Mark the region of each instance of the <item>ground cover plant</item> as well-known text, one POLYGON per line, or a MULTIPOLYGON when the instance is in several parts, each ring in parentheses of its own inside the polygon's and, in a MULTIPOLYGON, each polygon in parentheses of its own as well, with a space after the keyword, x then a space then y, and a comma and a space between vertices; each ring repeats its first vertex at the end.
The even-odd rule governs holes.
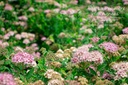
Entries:
POLYGON ((0 85, 128 85, 128 5, 128 0, 0 0, 0 85))

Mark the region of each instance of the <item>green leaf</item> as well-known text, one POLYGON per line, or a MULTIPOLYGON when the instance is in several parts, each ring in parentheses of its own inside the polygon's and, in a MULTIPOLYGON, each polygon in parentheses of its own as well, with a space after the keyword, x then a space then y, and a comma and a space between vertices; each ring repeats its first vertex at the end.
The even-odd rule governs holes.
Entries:
POLYGON ((30 69, 30 71, 26 74, 26 78, 29 79, 30 79, 33 74, 34 70, 34 68, 30 69))
POLYGON ((92 69, 90 68, 89 67, 91 74, 96 75, 98 74, 92 69))
POLYGON ((55 35, 51 34, 49 37, 49 38, 53 43, 54 41, 54 37, 53 36, 55 35))
POLYGON ((61 68, 61 73, 65 75, 67 75, 65 71, 62 69, 61 68))
POLYGON ((5 60, 4 63, 6 65, 10 65, 11 63, 11 61, 9 60, 5 60))
POLYGON ((107 65, 108 64, 102 64, 98 66, 97 69, 99 71, 103 70, 107 65))

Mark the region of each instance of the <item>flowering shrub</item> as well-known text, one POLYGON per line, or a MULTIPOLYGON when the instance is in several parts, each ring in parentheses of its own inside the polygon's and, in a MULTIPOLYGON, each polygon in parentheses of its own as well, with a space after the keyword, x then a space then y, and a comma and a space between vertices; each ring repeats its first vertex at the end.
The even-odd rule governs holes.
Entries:
POLYGON ((128 22, 127 24, 128 16, 128 6, 127 8, 128 1, 126 0, 79 0, 4 0, 0 2, 0 56, 0 85, 123 85, 128 84, 128 43, 128 22))

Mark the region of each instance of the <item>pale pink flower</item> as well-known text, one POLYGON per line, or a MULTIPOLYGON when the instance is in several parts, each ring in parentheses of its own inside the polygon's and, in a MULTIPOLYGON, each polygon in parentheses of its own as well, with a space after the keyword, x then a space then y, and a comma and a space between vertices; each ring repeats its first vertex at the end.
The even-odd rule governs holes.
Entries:
POLYGON ((88 7, 88 10, 92 12, 96 12, 99 8, 100 7, 88 7))
POLYGON ((15 54, 12 58, 12 62, 16 63, 20 63, 29 64, 31 65, 34 61, 35 63, 34 59, 34 55, 33 57, 31 54, 24 52, 19 52, 15 54))
POLYGON ((20 20, 27 21, 29 19, 25 16, 19 16, 18 19, 20 20))
POLYGON ((52 10, 54 11, 52 12, 59 13, 60 9, 58 8, 52 10))
POLYGON ((29 33, 28 32, 28 37, 32 37, 35 38, 35 34, 29 33))
POLYGON ((101 39, 98 37, 94 37, 90 39, 92 40, 91 41, 95 43, 99 41, 101 39))
MULTIPOLYGON (((103 63, 103 58, 102 54, 98 51, 93 51, 89 53, 91 54, 90 58, 91 56, 91 61, 98 63, 103 63)), ((88 62, 88 57, 87 60, 88 62)))
POLYGON ((14 31, 10 31, 9 34, 11 36, 12 36, 16 33, 14 31))
POLYGON ((90 0, 86 0, 87 5, 88 4, 91 4, 91 1, 90 0))
POLYGON ((52 11, 49 9, 45 10, 44 9, 44 13, 50 13, 52 11))
POLYGON ((28 38, 28 33, 24 32, 22 32, 21 35, 22 38, 28 38))
POLYGON ((0 40, 0 44, 4 43, 2 42, 4 41, 0 40))
POLYGON ((70 8, 70 9, 67 10, 67 14, 71 14, 71 15, 77 12, 76 10, 70 8))
POLYGON ((46 37, 42 37, 41 40, 41 41, 45 41, 47 38, 46 37))
POLYGON ((101 44, 100 43, 100 47, 102 47, 107 51, 113 53, 113 52, 117 52, 119 48, 118 45, 115 44, 111 42, 105 42, 101 44))
POLYGON ((123 5, 128 5, 128 1, 123 3, 125 4, 123 5))
POLYGON ((73 57, 71 60, 72 63, 79 63, 80 61, 78 57, 73 57))
POLYGON ((57 2, 55 2, 54 5, 60 8, 67 8, 67 5, 65 4, 60 4, 57 2))
POLYGON ((35 34, 28 33, 28 37, 30 41, 33 41, 35 37, 35 34))
POLYGON ((16 34, 15 37, 16 39, 21 40, 21 38, 22 38, 20 34, 16 34))
POLYGON ((41 55, 39 52, 35 52, 32 54, 35 58, 39 59, 41 55))
POLYGON ((25 44, 29 44, 30 43, 29 39, 24 39, 23 42, 25 44))
POLYGON ((73 0, 69 3, 72 4, 77 5, 78 4, 78 0, 73 0))
POLYGON ((61 7, 61 4, 57 3, 59 2, 54 2, 54 5, 58 7, 61 7))
POLYGON ((3 42, 3 47, 5 47, 9 46, 9 43, 7 42, 3 42))
POLYGON ((16 83, 12 74, 8 73, 0 73, 0 85, 16 85, 16 83))
POLYGON ((31 6, 28 10, 31 12, 34 12, 36 10, 32 7, 31 6))
POLYGON ((19 47, 20 46, 15 46, 17 47, 14 47, 15 52, 23 52, 24 51, 23 48, 19 47))
POLYGON ((4 39, 8 40, 10 38, 10 34, 8 33, 4 35, 4 39))
POLYGON ((91 44, 86 44, 88 45, 84 45, 78 48, 75 52, 73 56, 75 57, 80 56, 85 52, 88 52, 90 47, 91 48, 94 46, 91 44))
POLYGON ((59 13, 66 15, 67 13, 67 11, 65 10, 63 10, 59 13))
POLYGON ((37 45, 38 44, 34 43, 30 46, 35 47, 37 47, 37 45))
POLYGON ((27 23, 22 21, 19 21, 18 24, 19 25, 25 27, 23 26, 27 26, 27 23))
POLYGON ((89 52, 89 48, 94 47, 90 44, 86 45, 80 47, 74 52, 73 57, 71 61, 74 63, 84 62, 88 61, 89 62, 102 63, 103 63, 103 59, 102 55, 99 51, 95 51, 89 52))
POLYGON ((114 78, 116 80, 118 80, 122 78, 127 78, 128 76, 127 72, 128 74, 128 62, 120 62, 118 63, 114 63, 116 64, 112 65, 112 68, 116 71, 115 75, 116 74, 114 78))
POLYGON ((99 26, 98 24, 98 29, 104 28, 104 24, 100 24, 99 26))
POLYGON ((105 72, 102 77, 102 78, 110 80, 112 77, 112 75, 108 74, 110 73, 105 72))
POLYGON ((127 27, 122 30, 124 34, 128 34, 128 27, 127 27))
POLYGON ((9 11, 13 10, 13 8, 10 4, 6 4, 4 9, 9 11))
POLYGON ((36 62, 32 62, 31 65, 32 67, 36 67, 37 65, 37 63, 36 62))
POLYGON ((15 22, 12 24, 16 25, 19 25, 19 22, 15 22))
POLYGON ((35 51, 40 49, 38 48, 40 47, 35 47, 34 49, 35 51))
POLYGON ((103 11, 99 11, 101 12, 98 12, 98 16, 106 16, 106 15, 103 11))
POLYGON ((1 32, 2 30, 4 33, 5 29, 6 28, 1 28, 1 32))
POLYGON ((124 5, 128 5, 128 0, 122 0, 124 4, 124 5))
POLYGON ((103 9, 105 10, 103 11, 114 12, 114 9, 107 6, 106 5, 103 9))
POLYGON ((29 37, 29 40, 32 41, 35 39, 33 37, 29 37))

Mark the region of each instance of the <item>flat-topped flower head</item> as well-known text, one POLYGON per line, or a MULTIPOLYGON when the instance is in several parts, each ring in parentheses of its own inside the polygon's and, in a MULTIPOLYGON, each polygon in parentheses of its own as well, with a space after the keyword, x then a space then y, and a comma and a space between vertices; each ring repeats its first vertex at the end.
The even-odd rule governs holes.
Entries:
POLYGON ((0 85, 16 85, 16 83, 12 74, 6 73, 0 73, 0 85))
POLYGON ((120 62, 119 63, 115 63, 113 66, 112 64, 112 68, 116 71, 115 75, 116 74, 114 78, 116 80, 118 80, 122 78, 127 78, 128 76, 128 62, 120 62))
POLYGON ((4 10, 12 11, 13 9, 13 8, 10 4, 6 4, 4 10))
POLYGON ((99 41, 101 39, 98 37, 94 37, 90 39, 92 40, 91 41, 95 43, 99 41))
POLYGON ((103 59, 102 54, 98 51, 93 51, 89 52, 89 48, 94 47, 90 44, 86 45, 84 45, 80 47, 74 52, 73 57, 71 60, 73 63, 88 62, 92 62, 99 63, 103 63, 103 59))
POLYGON ((119 48, 118 45, 115 44, 111 42, 105 42, 101 44, 100 43, 100 47, 102 47, 106 50, 105 51, 113 53, 113 52, 117 52, 119 48))
POLYGON ((122 30, 124 34, 128 34, 128 27, 127 27, 122 30))
POLYGON ((12 56, 12 62, 17 63, 21 63, 28 64, 32 65, 35 61, 34 62, 34 58, 31 54, 24 52, 19 52, 15 54, 13 58, 12 56))

